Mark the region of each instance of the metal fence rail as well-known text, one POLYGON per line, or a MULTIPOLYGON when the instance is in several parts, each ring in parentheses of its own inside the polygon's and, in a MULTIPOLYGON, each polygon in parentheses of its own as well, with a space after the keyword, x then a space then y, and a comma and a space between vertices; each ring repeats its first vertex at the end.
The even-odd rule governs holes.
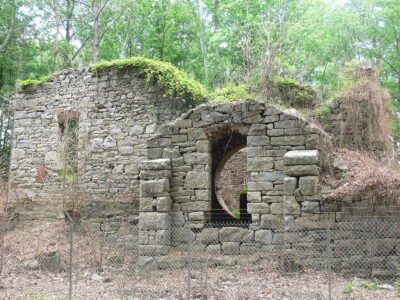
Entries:
POLYGON ((188 223, 170 225, 167 251, 162 255, 151 255, 140 252, 141 237, 137 221, 117 222, 113 219, 95 221, 75 220, 66 214, 65 219, 19 222, 3 219, 0 232, 0 299, 398 299, 400 293, 396 288, 400 280, 397 274, 400 266, 400 219, 367 218, 343 222, 322 221, 316 222, 297 222, 293 220, 263 224, 233 223, 209 223, 202 225, 188 223))

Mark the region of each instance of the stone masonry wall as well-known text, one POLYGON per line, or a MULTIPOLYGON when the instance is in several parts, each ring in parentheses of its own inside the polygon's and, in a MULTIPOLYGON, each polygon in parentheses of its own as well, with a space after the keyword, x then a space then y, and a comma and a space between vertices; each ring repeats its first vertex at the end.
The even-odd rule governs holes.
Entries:
POLYGON ((248 211, 251 215, 253 224, 264 224, 270 221, 282 220, 284 213, 292 218, 309 217, 319 212, 319 206, 310 208, 307 201, 317 201, 317 180, 309 181, 300 178, 311 176, 313 180, 319 173, 319 163, 305 159, 300 166, 292 165, 287 168, 291 170, 287 175, 299 180, 299 184, 294 186, 293 196, 285 196, 285 173, 285 153, 298 151, 301 158, 310 149, 317 160, 320 137, 319 130, 290 112, 284 112, 267 104, 252 100, 239 100, 232 103, 203 105, 189 111, 176 121, 160 128, 156 136, 148 141, 148 160, 143 162, 141 174, 141 191, 139 224, 140 246, 143 250, 142 254, 167 253, 170 242, 170 224, 183 221, 183 213, 187 213, 189 220, 194 227, 201 229, 210 219, 212 195, 211 150, 213 141, 223 136, 225 132, 235 131, 247 137, 247 171, 252 173, 248 183, 248 211), (162 244, 156 244, 157 239, 162 244), (284 210, 284 200, 286 205, 284 210))
POLYGON ((63 113, 78 112, 79 116, 78 127, 78 174, 79 188, 85 197, 104 199, 139 199, 139 165, 147 156, 146 142, 156 131, 160 125, 177 117, 184 108, 174 99, 166 98, 158 87, 146 84, 143 79, 138 78, 129 70, 115 72, 111 71, 99 77, 91 74, 88 68, 79 70, 67 70, 37 87, 32 86, 19 91, 14 98, 15 115, 13 149, 11 161, 11 181, 14 188, 13 199, 38 199, 59 197, 62 187, 64 160, 64 147, 63 134, 59 124, 59 115, 63 113), (41 172, 40 181, 37 173, 41 172))

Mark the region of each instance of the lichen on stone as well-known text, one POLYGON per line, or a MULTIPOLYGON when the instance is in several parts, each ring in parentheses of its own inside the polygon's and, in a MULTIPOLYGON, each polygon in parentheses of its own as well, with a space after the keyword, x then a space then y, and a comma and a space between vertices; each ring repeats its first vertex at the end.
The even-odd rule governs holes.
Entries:
POLYGON ((126 59, 121 59, 109 61, 103 61, 97 64, 92 65, 91 68, 92 73, 99 74, 112 70, 122 70, 129 69, 140 77, 143 77, 147 83, 153 83, 159 86, 164 91, 166 96, 174 97, 181 100, 189 106, 193 106, 200 103, 207 101, 208 93, 204 86, 192 78, 186 73, 178 69, 170 63, 150 59, 142 57, 133 57, 126 59))

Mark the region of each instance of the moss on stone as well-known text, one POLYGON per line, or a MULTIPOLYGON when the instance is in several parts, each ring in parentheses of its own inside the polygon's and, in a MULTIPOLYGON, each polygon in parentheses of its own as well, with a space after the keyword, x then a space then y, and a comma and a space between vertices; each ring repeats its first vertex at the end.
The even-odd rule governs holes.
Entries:
POLYGON ((255 98, 255 95, 251 93, 249 86, 243 84, 241 85, 229 85, 223 88, 217 89, 216 89, 214 93, 212 93, 210 97, 210 101, 217 102, 230 102, 237 99, 251 98, 255 98))
POLYGON ((280 98, 284 104, 291 106, 289 107, 300 108, 313 109, 317 102, 317 95, 315 91, 309 86, 305 86, 301 85, 298 81, 294 79, 276 76, 271 79, 276 90, 274 94, 280 98))
POLYGON ((153 83, 159 86, 165 92, 166 96, 174 97, 183 101, 189 106, 193 106, 199 103, 206 102, 208 97, 208 93, 204 86, 192 78, 186 73, 178 69, 170 63, 154 60, 142 57, 133 57, 128 59, 122 59, 110 61, 103 61, 97 64, 91 66, 92 73, 99 74, 109 71, 116 70, 123 70, 127 69, 131 70, 140 77, 144 78, 147 83, 153 83))
POLYGON ((24 89, 31 86, 35 85, 39 85, 51 79, 54 75, 55 74, 48 74, 50 75, 43 76, 38 79, 19 80, 16 81, 20 86, 23 90, 24 89))

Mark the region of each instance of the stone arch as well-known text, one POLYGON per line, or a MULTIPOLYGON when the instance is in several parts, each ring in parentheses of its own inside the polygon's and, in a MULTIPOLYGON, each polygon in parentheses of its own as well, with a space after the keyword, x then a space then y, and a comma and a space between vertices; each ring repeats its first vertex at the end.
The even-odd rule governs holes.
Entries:
MULTIPOLYGON (((251 177, 248 183, 249 212, 252 216, 252 221, 259 223, 273 216, 278 216, 283 214, 284 197, 290 209, 286 213, 296 216, 300 216, 301 212, 300 202, 307 200, 309 195, 300 199, 295 199, 294 190, 287 195, 284 189, 284 178, 285 174, 284 157, 287 152, 294 151, 314 150, 318 149, 319 139, 319 131, 296 114, 294 110, 284 111, 263 102, 248 99, 219 104, 214 103, 201 105, 189 111, 173 122, 163 126, 148 143, 148 160, 144 163, 141 175, 142 190, 141 209, 145 211, 167 197, 170 204, 168 212, 172 211, 171 217, 180 212, 186 212, 191 222, 199 226, 211 220, 213 179, 213 163, 212 150, 216 140, 226 135, 227 131, 237 132, 246 137, 248 152, 247 170, 251 172, 251 177), (160 190, 152 191, 156 186, 160 186, 160 190)), ((298 188, 299 176, 317 174, 307 171, 300 173, 295 170, 291 173, 296 183, 294 189, 298 188)), ((165 207, 161 207, 152 213, 165 212, 165 207)))

